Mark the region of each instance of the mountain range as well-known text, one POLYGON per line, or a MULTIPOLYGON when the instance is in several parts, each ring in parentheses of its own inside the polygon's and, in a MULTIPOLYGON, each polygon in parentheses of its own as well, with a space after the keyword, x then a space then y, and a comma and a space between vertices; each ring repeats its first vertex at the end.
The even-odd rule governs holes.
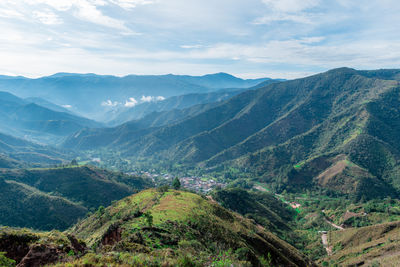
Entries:
POLYGON ((104 121, 108 119, 107 115, 111 110, 127 107, 132 107, 137 104, 158 101, 172 96, 176 96, 193 93, 208 93, 222 89, 241 88, 248 88, 270 79, 266 78, 261 79, 247 80, 241 79, 225 73, 220 73, 202 76, 158 75, 150 75, 146 76, 132 75, 121 77, 102 75, 86 74, 59 73, 54 75, 35 79, 31 79, 23 77, 0 76, 0 91, 4 91, 9 92, 21 97, 38 97, 46 100, 61 106, 68 107, 69 110, 86 117, 104 121))
POLYGON ((129 157, 150 157, 156 154, 165 159, 183 164, 200 166, 213 171, 225 166, 235 167, 243 171, 251 171, 263 180, 270 182, 281 189, 320 187, 344 193, 354 193, 355 198, 372 197, 397 194, 399 187, 399 143, 400 118, 397 109, 399 105, 399 70, 359 71, 347 68, 340 68, 306 78, 271 84, 255 90, 248 90, 199 113, 160 127, 137 128, 135 123, 129 123, 119 127, 102 130, 82 130, 67 140, 64 146, 89 149, 104 147, 111 150, 117 150, 129 157), (344 178, 345 185, 338 184, 344 178))
POLYGON ((367 265, 376 266, 398 261, 398 235, 400 209, 400 70, 386 69, 365 71, 348 68, 341 68, 290 81, 266 79, 244 80, 222 73, 197 77, 169 75, 121 77, 63 73, 36 79, 0 76, 0 121, 0 224, 10 227, 0 227, 0 264, 24 266, 101 266, 105 265, 126 266, 261 266, 367 265), (29 227, 35 230, 18 229, 13 227, 29 227), (83 116, 100 119, 99 123, 83 116))

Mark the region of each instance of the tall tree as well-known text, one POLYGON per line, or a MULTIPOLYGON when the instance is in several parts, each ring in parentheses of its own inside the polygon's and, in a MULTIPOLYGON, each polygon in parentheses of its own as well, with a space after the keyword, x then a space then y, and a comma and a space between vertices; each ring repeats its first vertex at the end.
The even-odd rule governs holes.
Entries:
POLYGON ((173 188, 177 190, 180 189, 181 185, 180 180, 178 178, 174 178, 173 182, 172 183, 173 188))

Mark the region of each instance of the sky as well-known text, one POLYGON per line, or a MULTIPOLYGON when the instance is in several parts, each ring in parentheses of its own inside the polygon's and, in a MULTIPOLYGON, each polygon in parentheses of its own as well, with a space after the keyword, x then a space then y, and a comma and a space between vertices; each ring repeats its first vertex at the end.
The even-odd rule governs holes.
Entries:
POLYGON ((396 0, 0 0, 0 74, 36 77, 63 72, 108 74, 121 76, 131 74, 178 74, 201 75, 209 73, 225 72, 244 78, 268 77, 277 78, 297 78, 339 67, 350 67, 358 69, 400 68, 400 2, 396 0))

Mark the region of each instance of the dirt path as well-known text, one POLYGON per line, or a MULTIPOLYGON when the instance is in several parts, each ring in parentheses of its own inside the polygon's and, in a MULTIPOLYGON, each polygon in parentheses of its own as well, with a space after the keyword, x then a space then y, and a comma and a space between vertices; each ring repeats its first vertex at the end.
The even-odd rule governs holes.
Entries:
POLYGON ((207 197, 207 200, 208 198, 211 202, 216 203, 218 203, 213 199, 214 198, 210 195, 205 196, 207 197))
MULTIPOLYGON (((325 248, 328 255, 328 256, 332 255, 332 248, 333 247, 329 246, 328 239, 328 234, 325 232, 323 232, 321 236, 322 241, 324 248, 325 248)), ((339 230, 344 230, 344 228, 332 222, 325 218, 326 223, 330 224, 333 227, 339 230)))
POLYGON ((324 248, 325 248, 328 255, 329 256, 333 255, 332 254, 332 247, 329 246, 328 239, 328 235, 327 233, 323 233, 321 237, 324 248))
POLYGON ((254 188, 260 191, 267 192, 267 190, 259 185, 255 185, 257 186, 254 186, 254 188))
POLYGON ((329 224, 335 228, 340 230, 344 230, 344 228, 338 225, 337 225, 325 218, 325 221, 329 224))

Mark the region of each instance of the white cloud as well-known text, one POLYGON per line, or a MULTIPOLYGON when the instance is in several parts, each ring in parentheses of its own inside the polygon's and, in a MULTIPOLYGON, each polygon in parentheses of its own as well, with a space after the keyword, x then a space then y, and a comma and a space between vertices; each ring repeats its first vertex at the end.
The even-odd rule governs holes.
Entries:
MULTIPOLYGON (((1 0, 0 5, 0 27, 2 31, 0 38, 0 73, 10 73, 34 77, 61 72, 74 72, 122 75, 134 74, 161 74, 170 73, 198 75, 222 71, 253 78, 259 73, 263 76, 288 77, 325 70, 332 67, 347 66, 358 68, 391 68, 400 66, 398 26, 400 22, 400 7, 395 0, 335 0, 331 1, 303 0, 256 0, 240 1, 224 0, 212 1, 190 0, 164 0, 1 0), (135 33, 132 29, 140 31, 141 35, 135 33)), ((136 101, 141 103, 140 95, 136 101)))
POLYGON ((44 11, 46 12, 36 11, 33 12, 35 18, 36 18, 41 22, 44 24, 50 25, 61 24, 62 22, 62 21, 56 14, 49 10, 44 11))
POLYGON ((40 4, 45 4, 59 11, 67 11, 75 4, 73 3, 77 1, 71 0, 25 0, 26 3, 31 5, 40 4))
POLYGON ((103 106, 110 107, 114 107, 120 104, 120 103, 116 101, 114 102, 110 100, 106 100, 108 101, 104 101, 100 104, 103 106))
POLYGON ((180 48, 187 49, 198 49, 204 47, 203 45, 198 44, 196 45, 181 45, 180 48))
POLYGON ((65 104, 67 105, 62 105, 62 107, 69 109, 73 108, 72 107, 72 105, 71 105, 65 104))
MULTIPOLYGON (((41 8, 36 5, 46 5, 60 12, 71 12, 76 18, 93 23, 104 26, 117 29, 122 30, 129 33, 130 31, 122 20, 105 15, 98 7, 105 6, 110 2, 101 0, 24 0, 26 3, 35 8, 41 8)), ((54 16, 46 16, 42 10, 36 10, 35 13, 39 13, 42 22, 48 24, 54 24, 54 16)), ((45 12, 48 14, 50 12, 45 12)))
POLYGON ((134 98, 132 97, 130 98, 126 101, 124 106, 126 107, 130 107, 129 108, 133 107, 138 104, 138 101, 134 98))
POLYGON ((81 19, 97 24, 105 26, 122 30, 128 30, 123 21, 104 15, 97 7, 96 5, 104 5, 104 2, 96 2, 94 3, 89 1, 81 0, 77 0, 79 1, 74 1, 77 8, 77 11, 74 12, 75 16, 81 19))
POLYGON ((150 0, 110 0, 110 2, 119 6, 125 9, 132 9, 138 6, 139 5, 143 5, 152 4, 156 1, 150 0))
POLYGON ((310 24, 318 20, 318 16, 310 12, 306 12, 310 9, 319 6, 319 0, 262 0, 263 3, 266 4, 270 11, 265 15, 254 20, 253 23, 257 25, 262 24, 269 24, 273 22, 280 22, 289 21, 297 23, 310 24))
POLYGON ((5 18, 23 18, 23 14, 22 14, 19 12, 15 10, 4 8, 0 8, 0 17, 5 18))
POLYGON ((141 99, 139 100, 144 103, 149 102, 156 102, 165 100, 165 97, 161 96, 146 96, 142 95, 141 99))
POLYGON ((153 97, 151 96, 145 96, 143 95, 140 100, 143 102, 152 102, 153 101, 153 97))

